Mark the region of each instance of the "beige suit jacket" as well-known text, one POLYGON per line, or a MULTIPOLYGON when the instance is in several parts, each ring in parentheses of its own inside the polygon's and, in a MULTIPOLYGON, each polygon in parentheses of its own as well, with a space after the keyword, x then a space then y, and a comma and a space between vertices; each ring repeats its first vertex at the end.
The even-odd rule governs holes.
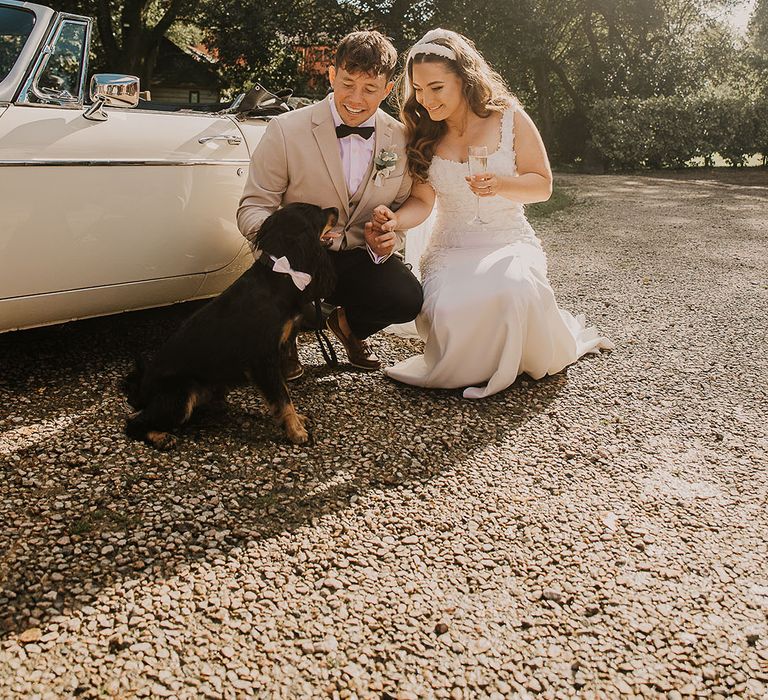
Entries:
MULTIPOLYGON (((349 203, 353 196, 347 190, 333 119, 328 100, 324 99, 316 104, 273 118, 269 123, 251 158, 249 173, 237 214, 239 230, 251 242, 263 221, 282 205, 294 202, 307 202, 323 207, 337 207, 339 211, 339 226, 344 230, 344 237, 334 240, 332 250, 365 247, 364 227, 376 206, 383 204, 395 210, 408 198, 411 187, 411 179, 407 171, 405 130, 402 124, 381 110, 376 112, 374 157, 383 149, 397 154, 398 158, 394 171, 378 185, 374 182, 375 168, 370 168, 368 175, 361 185, 362 191, 356 205, 349 203)), ((399 230, 397 249, 403 248, 405 232, 399 230)))

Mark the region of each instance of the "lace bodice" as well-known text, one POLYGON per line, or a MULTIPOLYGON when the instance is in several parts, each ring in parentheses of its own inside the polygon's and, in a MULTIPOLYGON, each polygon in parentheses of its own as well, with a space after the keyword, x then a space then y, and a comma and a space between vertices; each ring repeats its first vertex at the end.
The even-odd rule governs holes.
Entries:
MULTIPOLYGON (((525 218, 523 206, 500 196, 480 198, 481 216, 488 223, 484 225, 469 224, 475 213, 476 199, 464 178, 470 173, 467 164, 434 156, 429 170, 428 181, 436 193, 436 218, 428 248, 459 247, 471 247, 514 243, 520 241, 528 241, 538 244, 535 234, 525 218)), ((516 175, 516 159, 514 147, 514 117, 515 107, 510 107, 503 113, 501 123, 501 136, 498 149, 488 156, 488 171, 507 177, 516 175)))

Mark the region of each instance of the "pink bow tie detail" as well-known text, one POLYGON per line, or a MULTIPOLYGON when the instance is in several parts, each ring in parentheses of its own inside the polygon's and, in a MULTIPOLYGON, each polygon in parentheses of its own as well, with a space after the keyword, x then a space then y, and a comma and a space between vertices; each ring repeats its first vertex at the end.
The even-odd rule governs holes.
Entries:
POLYGON ((294 284, 301 292, 310 284, 312 278, 309 274, 304 272, 293 270, 288 259, 284 256, 278 259, 277 259, 270 255, 274 263, 273 270, 275 272, 287 274, 291 277, 294 284))

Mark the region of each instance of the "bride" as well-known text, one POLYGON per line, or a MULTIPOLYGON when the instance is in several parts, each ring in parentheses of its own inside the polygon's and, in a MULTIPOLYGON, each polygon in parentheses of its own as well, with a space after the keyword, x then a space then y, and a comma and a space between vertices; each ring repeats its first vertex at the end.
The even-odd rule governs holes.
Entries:
POLYGON ((523 205, 548 200, 552 190, 552 176, 543 142, 533 122, 469 40, 455 32, 438 29, 428 32, 409 52, 401 89, 401 117, 408 134, 408 165, 415 182, 410 197, 396 213, 384 206, 376 209, 372 226, 384 237, 396 229, 409 229, 426 219, 437 199, 437 212, 431 236, 420 262, 425 301, 416 326, 425 344, 424 353, 405 360, 384 371, 393 379, 419 387, 464 388, 465 398, 483 398, 507 388, 523 371, 535 379, 558 372, 585 353, 614 348, 611 342, 586 326, 584 320, 558 308, 547 278, 547 262, 541 244, 525 217, 523 205), (487 148, 487 172, 468 174, 468 149, 479 146, 487 148), (476 206, 483 223, 476 220, 476 206))

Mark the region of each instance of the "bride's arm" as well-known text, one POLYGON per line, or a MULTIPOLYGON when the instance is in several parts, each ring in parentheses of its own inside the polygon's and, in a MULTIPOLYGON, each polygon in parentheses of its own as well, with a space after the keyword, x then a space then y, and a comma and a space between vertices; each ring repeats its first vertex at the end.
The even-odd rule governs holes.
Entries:
POLYGON ((395 211, 383 206, 375 207, 373 214, 373 222, 381 227, 381 231, 407 230, 415 227, 422 223, 429 217, 435 202, 435 192, 428 183, 418 183, 414 182, 408 199, 395 211))
POLYGON ((517 177, 497 176, 491 173, 483 174, 467 179, 473 192, 481 197, 498 195, 523 204, 529 204, 548 200, 552 192, 552 175, 545 147, 538 130, 528 115, 521 109, 517 109, 514 114, 515 153, 516 157, 517 177))

